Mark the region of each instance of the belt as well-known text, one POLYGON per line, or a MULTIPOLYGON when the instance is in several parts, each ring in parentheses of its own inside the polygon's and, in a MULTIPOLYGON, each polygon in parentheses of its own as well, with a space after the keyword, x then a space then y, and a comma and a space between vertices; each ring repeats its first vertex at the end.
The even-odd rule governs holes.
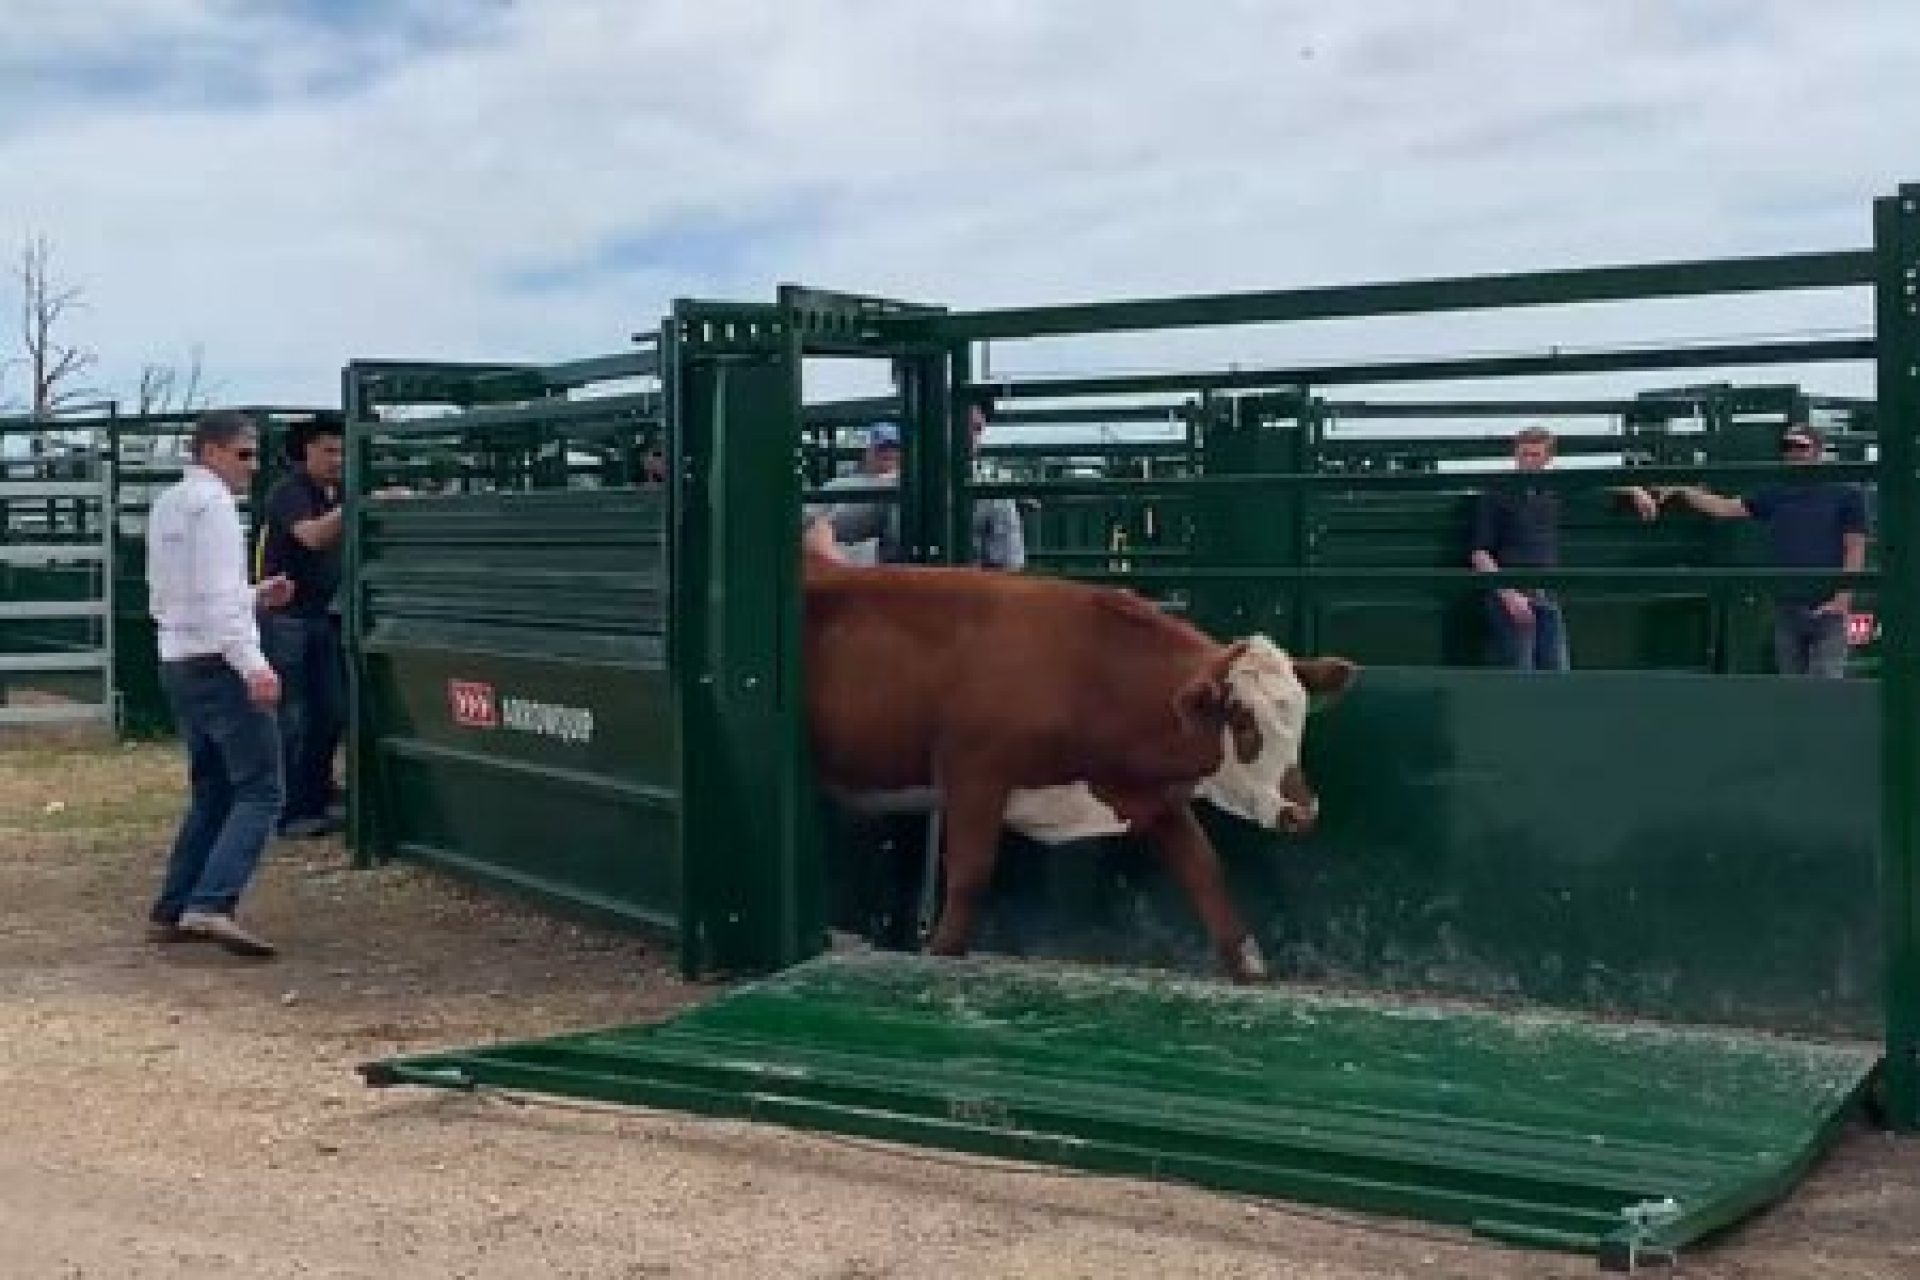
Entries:
POLYGON ((224 657, 218 654, 202 654, 163 661, 164 666, 185 670, 201 670, 226 669, 228 665, 224 657))

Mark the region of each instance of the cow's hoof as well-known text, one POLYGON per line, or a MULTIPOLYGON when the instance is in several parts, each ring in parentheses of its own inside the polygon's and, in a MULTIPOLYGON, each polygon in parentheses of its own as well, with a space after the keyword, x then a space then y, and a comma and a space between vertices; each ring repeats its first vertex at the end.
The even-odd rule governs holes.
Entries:
POLYGON ((1250 933, 1224 955, 1225 967, 1230 978, 1237 985, 1258 985, 1266 983, 1270 976, 1264 956, 1256 940, 1250 933))

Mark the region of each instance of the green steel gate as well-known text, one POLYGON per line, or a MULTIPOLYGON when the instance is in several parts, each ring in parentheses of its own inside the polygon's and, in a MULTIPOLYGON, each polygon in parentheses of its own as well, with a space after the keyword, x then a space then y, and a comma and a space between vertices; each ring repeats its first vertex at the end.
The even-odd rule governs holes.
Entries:
MULTIPOLYGON (((1617 1266, 1668 1253, 1783 1193, 1875 1081, 1883 1116, 1901 1133, 1920 1128, 1920 896, 1915 880, 1916 707, 1912 545, 1920 419, 1920 186, 1877 202, 1873 251, 965 314, 786 289, 776 305, 682 303, 662 333, 659 364, 674 459, 670 668, 681 695, 682 956, 697 968, 792 968, 670 1022, 368 1064, 370 1083, 530 1089, 750 1117, 1427 1216, 1515 1240, 1592 1250, 1617 1266), (1287 844, 1218 823, 1233 886, 1286 976, 1345 990, 1237 993, 1137 966, 1180 967, 1194 937, 1135 853, 1122 847, 1005 859, 999 924, 1024 905, 1043 917, 1030 952, 1094 967, 820 957, 826 898, 841 864, 817 839, 799 715, 797 558, 788 554, 800 492, 801 356, 822 353, 896 361, 909 446, 901 494, 913 558, 938 562, 965 556, 967 495, 1181 497, 1194 504, 1196 563, 1078 571, 1081 577, 1187 589, 1202 619, 1315 638, 1331 601, 1481 592, 1491 581, 1599 591, 1760 589, 1796 575, 1735 564, 1585 566, 1484 576, 1428 563, 1325 567, 1296 554, 1316 497, 1444 494, 1459 481, 1438 471, 1318 472, 1304 466, 1302 421, 1315 388, 1440 380, 1877 360, 1877 464, 1833 463, 1824 474, 1878 479, 1883 569, 1852 580, 1877 585, 1884 644, 1877 682, 1807 682, 1697 671, 1579 672, 1560 678, 1379 666, 1310 732, 1308 760, 1327 808, 1313 841, 1287 844), (1872 338, 994 384, 1007 397, 1255 393, 1254 413, 1211 442, 1215 471, 1164 479, 965 483, 957 410, 969 388, 969 341, 1411 312, 1872 285, 1880 306, 1872 338), (1457 994, 1522 1007, 1502 1014, 1439 1003, 1457 994)), ((1633 480, 1731 485, 1778 474, 1779 464, 1676 459, 1635 466, 1633 480)), ((1567 471, 1540 480, 1571 492, 1624 474, 1567 471)))
POLYGON ((651 375, 648 363, 633 357, 566 368, 352 365, 345 375, 351 431, 348 626, 352 638, 349 823, 359 857, 407 856, 625 922, 672 927, 684 902, 679 854, 681 741, 668 654, 670 578, 667 493, 638 481, 643 440, 657 433, 658 393, 650 389, 567 401, 562 391, 651 375))

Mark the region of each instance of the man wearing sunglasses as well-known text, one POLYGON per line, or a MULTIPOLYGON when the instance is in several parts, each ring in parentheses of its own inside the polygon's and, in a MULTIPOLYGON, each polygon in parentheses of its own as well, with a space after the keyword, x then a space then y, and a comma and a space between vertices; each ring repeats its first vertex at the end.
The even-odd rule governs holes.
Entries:
MULTIPOLYGON (((1774 565, 1781 568, 1863 570, 1868 520, 1864 495, 1859 485, 1822 480, 1810 474, 1762 487, 1746 498, 1720 496, 1696 485, 1673 490, 1689 507, 1718 519, 1756 519, 1766 526, 1774 565)), ((1774 634, 1777 667, 1782 674, 1837 678, 1844 676, 1851 591, 1815 581, 1783 585, 1776 593, 1774 634)), ((1781 436, 1782 459, 1796 466, 1811 466, 1821 460, 1822 440, 1811 427, 1795 424, 1781 436)))
POLYGON ((264 850, 284 801, 283 765, 275 712, 281 686, 261 647, 255 608, 284 606, 293 586, 284 576, 249 584, 245 538, 234 497, 247 491, 258 464, 258 434, 249 417, 232 411, 211 411, 198 417, 191 436, 192 459, 180 480, 157 496, 149 516, 147 566, 151 612, 157 622, 161 677, 189 762, 190 800, 173 845, 159 894, 150 911, 150 936, 157 941, 209 940, 238 955, 269 957, 275 948, 238 925, 233 915, 264 850))

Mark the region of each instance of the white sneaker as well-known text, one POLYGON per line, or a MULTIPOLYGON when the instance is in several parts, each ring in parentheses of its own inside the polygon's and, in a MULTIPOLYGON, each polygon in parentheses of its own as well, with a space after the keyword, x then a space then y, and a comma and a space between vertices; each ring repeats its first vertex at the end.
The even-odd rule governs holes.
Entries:
POLYGON ((180 917, 178 927, 182 932, 212 941, 233 954, 251 957, 268 957, 276 954, 276 949, 268 942, 249 933, 238 925, 230 916, 215 912, 187 910, 180 917))

